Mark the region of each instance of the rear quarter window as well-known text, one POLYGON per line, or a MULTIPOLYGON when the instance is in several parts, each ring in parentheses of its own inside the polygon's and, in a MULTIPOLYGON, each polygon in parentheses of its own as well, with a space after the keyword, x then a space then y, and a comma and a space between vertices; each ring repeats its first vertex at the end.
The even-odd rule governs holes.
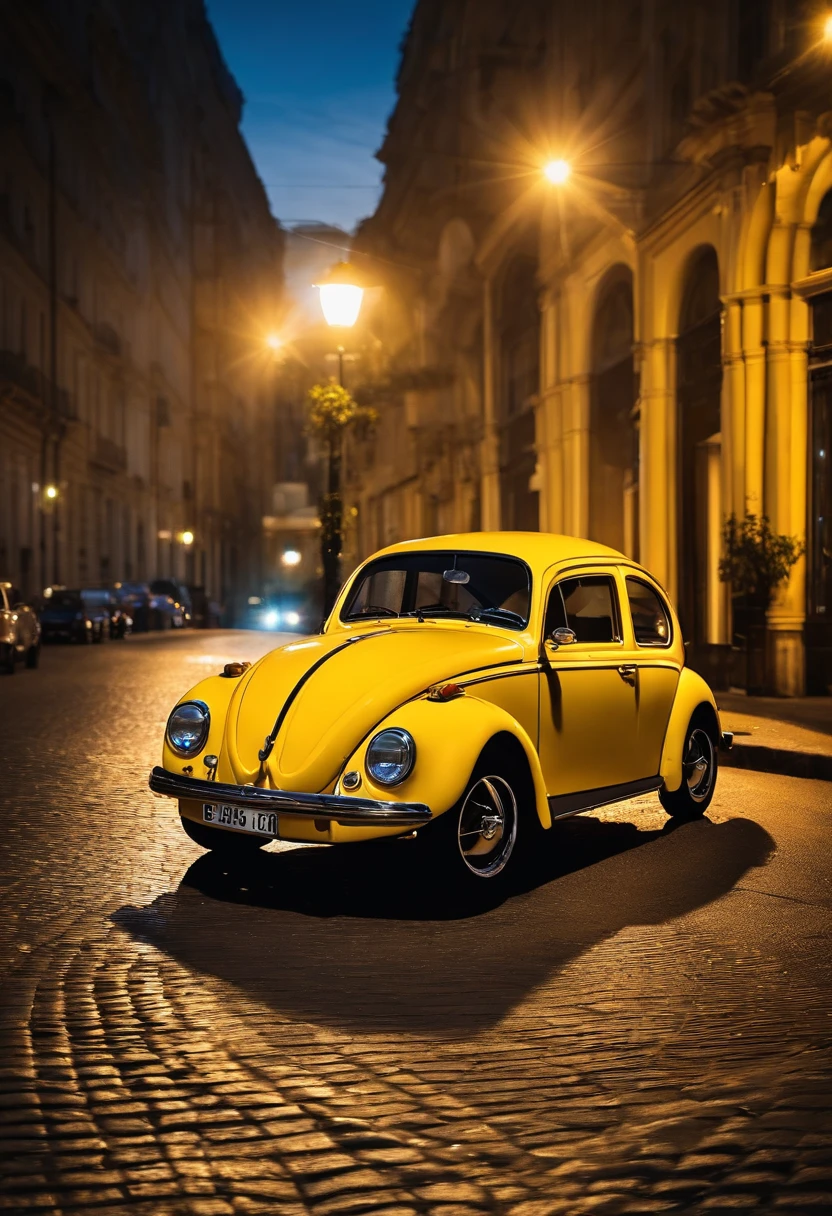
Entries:
POLYGON ((642 580, 627 576, 626 584, 636 644, 645 647, 668 647, 672 640, 672 629, 669 611, 663 600, 655 590, 642 580))

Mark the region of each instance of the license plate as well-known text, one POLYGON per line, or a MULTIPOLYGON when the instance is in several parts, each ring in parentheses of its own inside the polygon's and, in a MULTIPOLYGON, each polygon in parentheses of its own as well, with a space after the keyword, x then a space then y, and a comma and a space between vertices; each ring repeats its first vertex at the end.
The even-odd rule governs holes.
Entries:
POLYGON ((203 821, 219 827, 227 827, 254 834, 275 838, 279 838, 277 813, 258 811, 223 805, 204 803, 203 808, 203 821))

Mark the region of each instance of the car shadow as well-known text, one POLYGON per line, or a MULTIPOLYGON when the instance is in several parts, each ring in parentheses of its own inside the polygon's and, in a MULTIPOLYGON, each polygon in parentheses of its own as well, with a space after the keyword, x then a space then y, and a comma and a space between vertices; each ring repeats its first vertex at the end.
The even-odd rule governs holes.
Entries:
POLYGON ((642 832, 632 824, 585 816, 556 824, 507 897, 464 898, 437 880, 425 862, 425 853, 406 842, 322 849, 312 847, 258 855, 233 865, 208 853, 191 865, 176 892, 163 895, 146 908, 124 907, 113 916, 118 925, 192 968, 230 982, 282 1015, 350 1029, 400 1030, 441 1036, 475 1032, 495 1024, 532 989, 546 981, 581 953, 629 925, 663 923, 721 898, 753 867, 766 865, 775 843, 757 823, 741 818, 714 825, 709 819, 642 832))

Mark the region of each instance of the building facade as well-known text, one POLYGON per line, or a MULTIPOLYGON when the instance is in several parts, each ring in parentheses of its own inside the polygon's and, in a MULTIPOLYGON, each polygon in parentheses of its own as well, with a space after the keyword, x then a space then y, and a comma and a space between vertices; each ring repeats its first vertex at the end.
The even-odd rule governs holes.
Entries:
POLYGON ((777 531, 799 537, 807 549, 767 615, 770 680, 778 693, 828 692, 832 684, 832 98, 832 38, 823 6, 789 0, 702 0, 684 7, 666 0, 571 4, 529 0, 420 0, 406 41, 398 81, 398 100, 380 156, 386 168, 384 195, 357 242, 387 291, 371 326, 384 336, 389 387, 376 437, 353 457, 362 553, 403 536, 473 528, 537 528, 586 536, 636 556, 664 582, 678 606, 694 665, 725 681, 736 627, 729 590, 718 578, 722 524, 728 515, 766 514, 777 531), (553 158, 567 161, 566 171, 540 172, 553 158))
POLYGON ((270 508, 278 425, 275 376, 263 342, 282 306, 282 236, 239 130, 243 98, 225 66, 200 0, 125 5, 108 0, 66 4, 35 0, 0 7, 0 573, 33 594, 52 584, 81 586, 173 576, 204 587, 229 613, 261 579, 262 517, 270 508))

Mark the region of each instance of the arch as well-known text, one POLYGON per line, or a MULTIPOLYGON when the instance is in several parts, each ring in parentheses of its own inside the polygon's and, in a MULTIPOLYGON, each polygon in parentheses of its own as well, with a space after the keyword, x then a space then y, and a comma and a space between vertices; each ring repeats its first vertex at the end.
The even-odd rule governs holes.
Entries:
POLYGON ((719 469, 720 449, 722 364, 720 278, 718 256, 713 246, 699 246, 687 264, 679 310, 677 348, 677 436, 678 602, 683 631, 696 648, 709 642, 709 591, 718 574, 714 568, 714 537, 710 535, 714 518, 719 519, 720 511, 714 509, 713 494, 718 493, 719 477, 714 477, 714 461, 719 469))
POLYGON ((501 526, 507 529, 537 530, 539 526, 539 493, 531 488, 537 464, 535 412, 534 408, 539 389, 540 315, 538 304, 538 260, 530 254, 518 251, 505 263, 498 285, 499 376, 497 406, 497 421, 499 429, 501 526))
POLYGON ((591 330, 590 424, 589 429, 589 537, 638 558, 638 435, 635 414, 637 395, 633 350, 634 340, 633 274, 628 266, 616 265, 604 276, 597 295, 591 330))

